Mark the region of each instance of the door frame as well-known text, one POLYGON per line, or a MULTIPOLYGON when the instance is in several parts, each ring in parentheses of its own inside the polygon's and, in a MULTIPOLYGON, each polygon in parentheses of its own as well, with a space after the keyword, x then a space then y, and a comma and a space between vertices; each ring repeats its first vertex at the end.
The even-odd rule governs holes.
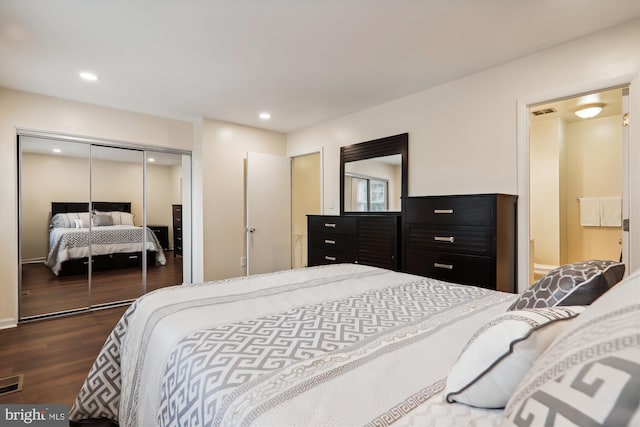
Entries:
MULTIPOLYGON (((530 131, 529 120, 529 106, 546 102, 550 100, 573 97, 577 94, 601 91, 610 88, 625 86, 629 86, 629 114, 633 124, 633 117, 640 112, 640 73, 634 73, 621 75, 606 79, 596 79, 576 85, 570 85, 538 92, 533 95, 524 96, 516 100, 516 140, 517 162, 518 218, 517 231, 518 237, 517 250, 518 254, 517 269, 517 287, 519 294, 529 287, 529 260, 530 221, 529 212, 530 203, 529 196, 529 135, 530 131)), ((629 209, 627 218, 631 219, 634 212, 640 212, 640 188, 635 188, 634 183, 640 182, 640 170, 629 169, 626 185, 628 193, 628 204, 629 209)), ((634 231, 634 226, 627 235, 629 263, 626 270, 627 274, 640 267, 640 252, 636 253, 636 245, 640 249, 640 228, 634 231)), ((640 164, 640 138, 639 127, 629 125, 629 137, 628 164, 640 164)))

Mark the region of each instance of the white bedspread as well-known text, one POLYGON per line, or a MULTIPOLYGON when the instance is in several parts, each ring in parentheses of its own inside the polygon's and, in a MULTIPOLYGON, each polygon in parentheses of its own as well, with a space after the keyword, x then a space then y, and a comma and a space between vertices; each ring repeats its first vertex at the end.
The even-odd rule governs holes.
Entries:
POLYGON ((341 426, 406 424, 428 425, 429 420, 446 419, 468 418, 463 425, 498 425, 501 411, 478 411, 480 424, 474 424, 474 409, 443 403, 439 393, 443 391, 446 375, 468 338, 488 319, 506 310, 516 296, 474 287, 450 284, 436 280, 359 265, 334 265, 161 289, 140 298, 127 311, 106 342, 72 408, 70 419, 108 418, 117 420, 121 426, 253 425, 276 426, 341 426), (440 417, 423 416, 433 409, 439 411, 440 417))
POLYGON ((108 226, 95 227, 91 229, 91 240, 89 244, 89 228, 55 228, 51 230, 49 238, 49 252, 45 263, 56 275, 61 271, 63 261, 88 257, 90 253, 95 256, 118 253, 141 252, 145 250, 155 251, 156 262, 163 265, 167 262, 162 248, 156 236, 150 229, 146 228, 146 242, 143 246, 143 227, 120 225, 108 226))

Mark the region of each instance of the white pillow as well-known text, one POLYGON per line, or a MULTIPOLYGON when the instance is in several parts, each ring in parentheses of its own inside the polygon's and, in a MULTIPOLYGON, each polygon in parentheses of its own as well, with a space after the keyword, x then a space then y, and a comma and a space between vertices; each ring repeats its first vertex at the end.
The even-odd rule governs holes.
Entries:
POLYGON ((121 225, 129 225, 133 226, 134 224, 134 215, 130 213, 124 212, 120 212, 121 220, 121 225))
POLYGON ((75 228, 78 229, 83 228, 82 225, 82 220, 80 219, 74 219, 75 228))
POLYGON ((507 312, 497 316, 477 331, 465 347, 448 375, 445 395, 448 402, 458 402, 481 408, 500 408, 504 407, 522 379, 536 360, 546 349, 568 324, 567 320, 574 318, 586 308, 579 306, 563 306, 561 307, 535 308, 507 312))
POLYGON ((122 225, 121 216, 121 212, 117 211, 113 211, 109 213, 112 215, 113 225, 122 225))

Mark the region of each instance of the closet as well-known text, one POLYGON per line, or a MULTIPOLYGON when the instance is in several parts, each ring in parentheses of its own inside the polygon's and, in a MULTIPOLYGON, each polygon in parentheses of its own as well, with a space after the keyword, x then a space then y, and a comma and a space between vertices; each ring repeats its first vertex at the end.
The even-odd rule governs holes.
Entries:
MULTIPOLYGON (((19 190, 19 255, 20 286, 19 317, 21 321, 126 303, 152 290, 191 281, 191 259, 183 255, 181 242, 179 256, 174 256, 173 204, 191 204, 190 177, 191 158, 188 152, 107 141, 28 132, 18 133, 19 190)), ((181 233, 191 232, 188 218, 181 226, 181 233)))

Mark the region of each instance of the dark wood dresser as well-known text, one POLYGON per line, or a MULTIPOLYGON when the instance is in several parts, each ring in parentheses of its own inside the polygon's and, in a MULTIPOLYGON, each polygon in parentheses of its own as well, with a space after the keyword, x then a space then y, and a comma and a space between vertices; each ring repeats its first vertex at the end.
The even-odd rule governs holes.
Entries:
POLYGON ((508 292, 515 292, 516 286, 516 206, 517 196, 501 194, 483 194, 477 195, 414 197, 407 198, 404 222, 404 238, 403 270, 409 273, 422 275, 456 283, 467 284, 508 292))
POLYGON ((182 256, 183 252, 182 241, 182 204, 172 204, 173 218, 173 235, 174 253, 174 257, 178 255, 182 256))
POLYGON ((396 270, 400 268, 399 255, 399 237, 400 215, 350 215, 336 216, 308 215, 308 266, 336 263, 356 263, 396 270))

